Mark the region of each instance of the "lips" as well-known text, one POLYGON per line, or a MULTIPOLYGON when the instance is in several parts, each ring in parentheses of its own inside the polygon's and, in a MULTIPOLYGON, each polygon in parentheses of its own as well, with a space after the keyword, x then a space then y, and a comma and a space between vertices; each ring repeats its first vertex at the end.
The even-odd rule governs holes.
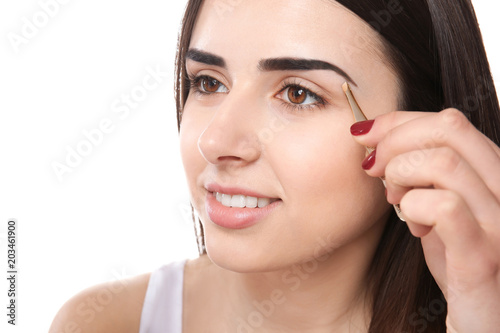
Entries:
POLYGON ((247 189, 223 187, 216 184, 211 184, 205 187, 208 192, 206 198, 206 202, 205 206, 207 214, 212 222, 222 227, 232 229, 240 229, 247 228, 263 220, 280 205, 282 201, 278 198, 272 198, 247 189))

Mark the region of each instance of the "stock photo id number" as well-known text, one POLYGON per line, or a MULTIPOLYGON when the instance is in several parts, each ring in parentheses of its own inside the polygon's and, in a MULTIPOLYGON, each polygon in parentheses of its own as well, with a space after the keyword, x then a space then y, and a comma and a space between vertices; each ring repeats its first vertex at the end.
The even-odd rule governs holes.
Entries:
POLYGON ((17 299, 18 287, 17 283, 18 277, 17 254, 17 220, 12 219, 7 222, 7 252, 7 267, 6 273, 7 279, 7 308, 6 306, 7 314, 7 322, 11 325, 16 325, 17 315, 17 299))

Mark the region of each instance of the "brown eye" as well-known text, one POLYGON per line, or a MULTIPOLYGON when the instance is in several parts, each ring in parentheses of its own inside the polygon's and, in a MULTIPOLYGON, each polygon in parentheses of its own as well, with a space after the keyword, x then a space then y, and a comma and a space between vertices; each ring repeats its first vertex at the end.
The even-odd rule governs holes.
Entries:
POLYGON ((303 104, 306 99, 308 95, 306 91, 302 88, 297 86, 296 87, 292 86, 288 88, 288 97, 290 101, 291 102, 295 104, 303 104))
POLYGON ((222 85, 218 80, 211 78, 203 78, 201 81, 201 86, 202 90, 209 93, 213 93, 218 92, 222 85))
POLYGON ((282 100, 284 106, 293 108, 291 109, 302 110, 316 108, 321 107, 327 105, 327 102, 321 96, 300 84, 292 83, 288 83, 284 82, 283 87, 275 97, 278 99, 282 100))

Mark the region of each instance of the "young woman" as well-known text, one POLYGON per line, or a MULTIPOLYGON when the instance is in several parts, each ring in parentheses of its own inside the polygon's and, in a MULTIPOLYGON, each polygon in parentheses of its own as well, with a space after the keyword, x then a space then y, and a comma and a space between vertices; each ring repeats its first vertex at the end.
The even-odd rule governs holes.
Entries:
POLYGON ((201 222, 197 226, 201 256, 195 260, 168 265, 158 271, 125 282, 108 303, 90 314, 83 314, 81 304, 99 298, 116 285, 102 285, 83 292, 67 302, 54 321, 52 331, 115 332, 496 332, 500 326, 500 121, 498 101, 472 5, 469 0, 355 1, 252 0, 248 1, 191 0, 188 5, 179 42, 177 69, 177 106, 182 155, 194 209, 201 222), (341 87, 347 81, 369 121, 354 123, 352 111, 341 87), (398 218, 391 204, 400 205, 405 223, 398 218), (377 147, 366 157, 366 147, 377 147))

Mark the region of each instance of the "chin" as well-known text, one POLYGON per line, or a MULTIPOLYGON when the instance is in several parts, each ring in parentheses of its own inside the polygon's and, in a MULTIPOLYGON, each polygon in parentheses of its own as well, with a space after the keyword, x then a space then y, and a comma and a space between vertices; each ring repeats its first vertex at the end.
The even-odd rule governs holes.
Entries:
POLYGON ((272 271, 279 269, 280 259, 278 255, 273 251, 269 251, 259 244, 255 239, 250 240, 246 237, 242 237, 211 230, 210 227, 205 228, 205 243, 207 254, 211 261, 216 265, 221 268, 238 273, 252 273, 272 271))

